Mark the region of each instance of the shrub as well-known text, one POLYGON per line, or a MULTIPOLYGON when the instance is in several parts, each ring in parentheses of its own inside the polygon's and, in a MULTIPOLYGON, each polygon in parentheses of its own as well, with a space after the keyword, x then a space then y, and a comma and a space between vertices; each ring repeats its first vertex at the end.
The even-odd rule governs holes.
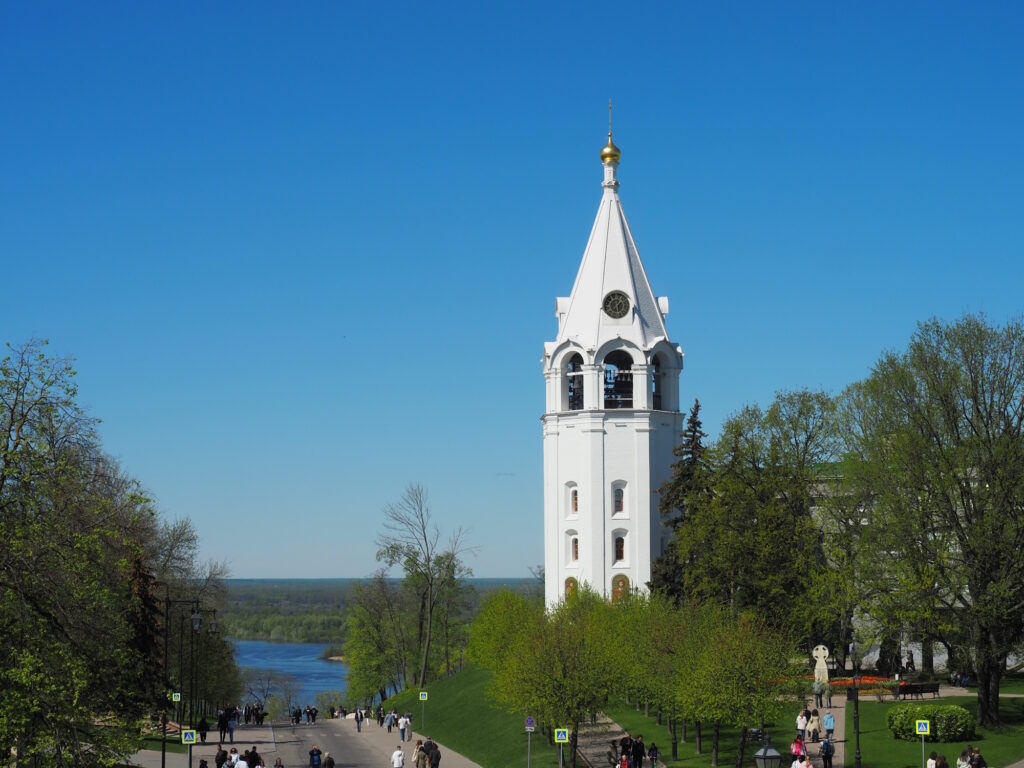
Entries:
POLYGON ((887 724, 894 737, 901 740, 916 740, 921 737, 916 733, 916 720, 930 720, 930 733, 924 740, 932 742, 948 742, 963 741, 975 738, 975 719, 967 709, 958 705, 929 704, 908 702, 892 706, 887 713, 887 724))

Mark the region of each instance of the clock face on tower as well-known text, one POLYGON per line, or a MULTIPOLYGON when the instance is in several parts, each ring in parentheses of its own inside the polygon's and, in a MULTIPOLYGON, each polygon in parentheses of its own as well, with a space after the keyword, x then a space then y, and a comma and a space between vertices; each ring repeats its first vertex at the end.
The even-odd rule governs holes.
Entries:
POLYGON ((602 307, 604 312, 610 317, 614 319, 621 319, 627 314, 630 308, 629 298, 623 293, 619 291, 613 291, 605 296, 602 307))

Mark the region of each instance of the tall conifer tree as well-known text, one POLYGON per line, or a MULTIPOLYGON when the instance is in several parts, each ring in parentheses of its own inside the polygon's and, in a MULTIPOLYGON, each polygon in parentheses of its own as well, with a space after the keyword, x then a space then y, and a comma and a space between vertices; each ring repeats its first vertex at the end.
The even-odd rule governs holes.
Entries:
MULTIPOLYGON (((689 414, 680 444, 672 452, 680 459, 672 465, 673 477, 659 489, 659 510, 665 523, 675 532, 685 519, 689 502, 694 494, 705 494, 709 492, 705 471, 703 439, 707 436, 702 427, 699 398, 695 400, 689 414)), ((683 568, 673 536, 669 546, 653 563, 650 589, 670 597, 677 603, 682 599, 683 568)))

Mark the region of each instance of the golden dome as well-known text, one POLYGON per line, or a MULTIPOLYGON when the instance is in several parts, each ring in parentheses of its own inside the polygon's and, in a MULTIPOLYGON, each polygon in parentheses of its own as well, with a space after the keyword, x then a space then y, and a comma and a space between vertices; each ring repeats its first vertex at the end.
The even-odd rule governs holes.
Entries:
POLYGON ((611 131, 609 132, 607 145, 602 149, 600 155, 602 163, 618 162, 621 157, 621 150, 613 143, 611 131))

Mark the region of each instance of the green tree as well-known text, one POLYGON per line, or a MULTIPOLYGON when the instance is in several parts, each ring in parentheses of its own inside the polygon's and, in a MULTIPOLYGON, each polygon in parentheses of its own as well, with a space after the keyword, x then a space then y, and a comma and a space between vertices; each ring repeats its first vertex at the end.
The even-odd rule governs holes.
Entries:
MULTIPOLYGON (((0 748, 15 755, 15 764, 111 766, 139 747, 142 719, 165 703, 163 619, 160 596, 165 576, 183 564, 196 575, 195 563, 168 533, 179 529, 161 525, 151 502, 141 485, 101 451, 94 422, 77 404, 72 362, 46 354, 45 343, 32 341, 0 360, 0 637, 0 748)), ((213 583, 192 582, 197 589, 212 589, 213 583)))
POLYGON ((377 558, 390 566, 400 565, 405 572, 407 586, 416 591, 419 601, 416 638, 418 655, 415 682, 418 687, 425 685, 430 667, 430 657, 438 609, 445 595, 453 595, 454 583, 471 572, 461 564, 461 557, 467 550, 462 529, 458 528, 452 534, 446 546, 441 546, 439 529, 433 521, 426 489, 420 484, 410 484, 398 502, 387 504, 383 511, 384 529, 378 538, 377 558))
POLYGON ((714 600, 737 611, 752 607, 778 627, 799 623, 799 633, 805 641, 819 641, 834 623, 834 606, 805 605, 801 601, 808 591, 808 572, 824 569, 825 560, 814 511, 821 491, 820 471, 835 462, 840 445, 833 399, 821 392, 800 391, 780 394, 766 411, 751 405, 726 421, 720 438, 707 454, 711 478, 710 493, 689 496, 687 513, 678 528, 676 542, 683 567, 683 591, 687 598, 703 602, 714 600))
POLYGON ((999 327, 970 314, 950 325, 934 320, 920 325, 905 352, 884 354, 869 379, 857 388, 861 405, 853 434, 857 460, 848 463, 848 481, 870 490, 870 502, 864 509, 865 535, 871 536, 875 551, 889 553, 874 570, 879 595, 888 596, 871 606, 881 621, 926 629, 962 655, 978 680, 978 721, 985 726, 999 724, 999 689, 1007 657, 1024 635, 1024 562, 1019 553, 1024 531, 1024 329, 1020 318, 999 327))
MULTIPOLYGON (((621 639, 616 639, 610 605, 587 587, 557 605, 550 613, 545 612, 541 602, 509 597, 507 604, 514 606, 518 621, 515 625, 494 615, 500 603, 494 602, 473 627, 473 645, 475 657, 487 662, 494 673, 492 692, 498 702, 514 712, 531 713, 550 727, 570 727, 571 743, 575 744, 579 727, 586 715, 599 709, 614 690, 617 678, 615 646, 621 639)), ((576 768, 576 753, 573 748, 569 764, 576 768)))
POLYGON ((740 728, 739 749, 736 766, 742 766, 747 731, 750 726, 761 725, 779 716, 799 684, 803 664, 793 662, 795 646, 786 635, 771 627, 753 612, 734 614, 720 606, 708 603, 691 613, 690 629, 683 644, 684 659, 677 676, 678 695, 693 718, 714 724, 711 765, 718 766, 720 723, 740 728))
POLYGON ((29 761, 39 765, 111 765, 137 746, 139 717, 152 702, 160 675, 152 605, 145 600, 143 570, 136 561, 143 553, 142 538, 152 525, 154 512, 135 482, 99 451, 92 421, 77 406, 71 361, 46 356, 43 343, 31 342, 0 361, 0 635, 5 638, 0 650, 0 748, 16 750, 16 764, 29 761))
MULTIPOLYGON (((703 441, 706 436, 699 416, 700 408, 699 400, 695 400, 688 417, 680 444, 674 448, 674 455, 680 459, 672 465, 672 478, 659 488, 659 508, 663 521, 676 532, 687 516, 688 508, 706 503, 711 491, 705 457, 706 450, 703 441)), ((678 604, 684 599, 684 567, 676 547, 671 545, 653 562, 650 589, 668 595, 678 604)))
POLYGON ((386 699, 390 691, 404 687, 409 681, 408 665, 414 662, 415 649, 410 646, 409 633, 410 616, 413 610, 409 602, 409 596, 400 583, 387 577, 385 571, 378 571, 368 584, 355 586, 350 593, 344 644, 347 670, 347 693, 352 702, 368 702, 376 696, 386 699))

